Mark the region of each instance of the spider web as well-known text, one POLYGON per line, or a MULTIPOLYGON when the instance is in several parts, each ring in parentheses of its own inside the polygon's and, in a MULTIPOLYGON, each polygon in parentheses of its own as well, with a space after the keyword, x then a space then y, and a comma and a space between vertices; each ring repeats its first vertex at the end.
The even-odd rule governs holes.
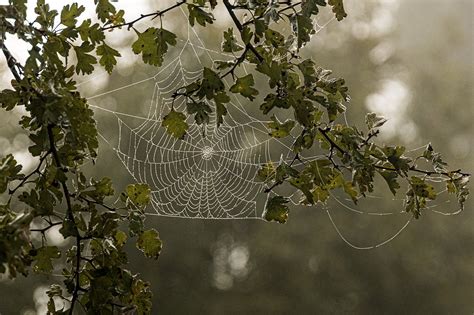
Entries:
MULTIPOLYGON (((165 63, 158 72, 144 79, 88 97, 92 108, 116 118, 116 128, 110 136, 110 130, 101 130, 100 137, 114 149, 118 158, 136 182, 146 182, 151 188, 151 206, 147 214, 171 217, 199 219, 262 219, 265 203, 275 192, 265 193, 267 184, 256 179, 255 174, 262 165, 269 162, 279 163, 283 161, 290 163, 294 157, 291 147, 299 131, 296 127, 288 137, 279 140, 269 136, 265 118, 251 106, 242 103, 238 96, 229 94, 231 101, 227 105, 227 113, 222 124, 218 128, 215 112, 210 113, 209 124, 197 125, 192 116, 187 119, 189 127, 185 140, 179 140, 168 134, 162 124, 163 117, 173 108, 182 112, 186 112, 186 101, 182 97, 173 101, 172 95, 177 89, 200 79, 203 66, 212 67, 215 60, 233 60, 235 56, 207 48, 195 29, 187 25, 184 40, 179 40, 178 45, 167 54, 165 63), (128 89, 133 87, 145 91, 152 91, 150 101, 144 106, 133 104, 118 112, 114 106, 101 105, 101 99, 115 93, 118 98, 126 94, 128 89)), ((345 243, 356 249, 371 249, 384 245, 396 238, 410 223, 411 219, 405 220, 399 228, 382 242, 367 246, 356 245, 348 239, 337 225, 328 205, 321 206, 327 214, 336 232, 345 243)), ((338 205, 354 214, 374 216, 386 216, 406 213, 402 210, 373 212, 363 211, 352 205, 349 200, 329 192, 338 205)), ((316 152, 312 152, 294 163, 295 168, 305 162, 326 157, 316 152)), ((294 205, 298 205, 302 195, 296 191, 289 198, 294 205)), ((447 213, 433 209, 439 205, 429 207, 433 212, 445 215, 456 215, 459 211, 447 213)), ((316 24, 316 34, 333 20, 332 18, 322 25, 316 24)), ((244 62, 238 71, 246 75, 248 65, 244 62)), ((228 88, 232 83, 228 78, 223 81, 228 88)), ((411 150, 421 151, 425 146, 411 150)), ((367 196, 371 199, 384 197, 367 196)), ((403 200, 394 198, 395 202, 403 200)))

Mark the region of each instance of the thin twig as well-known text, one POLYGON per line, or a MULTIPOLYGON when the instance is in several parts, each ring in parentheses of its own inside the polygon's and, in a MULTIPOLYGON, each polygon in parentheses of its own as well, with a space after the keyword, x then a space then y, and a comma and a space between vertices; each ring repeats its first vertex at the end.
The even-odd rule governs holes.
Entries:
POLYGON ((127 26, 127 30, 130 30, 134 25, 136 23, 143 19, 152 17, 150 18, 154 19, 162 16, 166 13, 186 3, 186 0, 181 0, 183 1, 179 1, 175 4, 163 10, 161 10, 151 13, 146 14, 142 14, 137 18, 134 20, 120 24, 113 25, 102 27, 102 30, 109 30, 122 27, 127 26))

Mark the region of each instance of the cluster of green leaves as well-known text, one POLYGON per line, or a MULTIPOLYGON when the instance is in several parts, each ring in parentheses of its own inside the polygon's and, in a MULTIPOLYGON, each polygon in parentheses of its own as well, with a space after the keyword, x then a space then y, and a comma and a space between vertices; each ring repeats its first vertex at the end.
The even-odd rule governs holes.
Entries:
POLYGON ((59 12, 52 10, 44 0, 39 0, 34 10, 36 17, 32 22, 26 21, 26 0, 10 0, 10 6, 0 6, 1 47, 14 78, 11 88, 0 92, 0 106, 8 111, 23 105, 28 113, 19 122, 32 141, 28 151, 39 159, 37 167, 29 174, 21 174, 21 168, 10 154, 2 158, 0 166, 0 193, 8 194, 8 201, 0 206, 0 271, 15 277, 17 273, 26 274, 31 266, 34 272, 48 273, 63 263, 64 285, 54 284, 48 292, 50 313, 71 313, 78 302, 89 313, 108 313, 132 311, 150 314, 150 292, 148 284, 126 268, 127 259, 124 246, 128 238, 136 238, 136 247, 148 257, 157 258, 161 249, 158 231, 144 229, 144 208, 150 200, 150 189, 144 184, 130 185, 121 195, 122 207, 110 206, 106 202, 114 193, 110 179, 87 178, 81 169, 84 161, 96 158, 98 145, 96 124, 87 102, 77 91, 74 76, 91 74, 98 65, 111 73, 121 54, 107 43, 107 31, 134 31, 137 36, 130 49, 149 65, 161 66, 169 49, 177 43, 177 35, 159 25, 140 31, 134 25, 142 19, 161 19, 172 10, 182 6, 187 8, 189 15, 188 23, 193 27, 205 27, 214 22, 213 10, 220 4, 234 24, 223 32, 222 51, 236 55, 233 60, 216 62, 213 68, 204 68, 200 79, 175 91, 173 98, 186 98, 187 112, 179 112, 173 107, 161 123, 178 141, 186 137, 190 119, 201 125, 209 123, 211 113, 215 114, 219 126, 223 123, 232 94, 257 104, 264 115, 272 114, 268 132, 270 137, 283 138, 294 132, 299 132, 293 145, 294 161, 264 164, 255 176, 268 184, 267 192, 274 194, 268 198, 264 218, 269 221, 286 222, 289 214, 288 199, 275 193, 276 186, 288 183, 303 193, 302 203, 311 205, 327 201, 332 190, 340 189, 355 202, 374 189, 375 176, 381 175, 394 195, 400 188, 402 179, 407 185, 405 209, 417 218, 437 193, 429 179, 434 176, 445 181, 448 193, 455 194, 461 208, 468 195, 467 185, 469 176, 459 170, 449 171, 441 156, 429 145, 421 156, 413 158, 406 156, 403 146, 380 146, 373 141, 386 120, 374 114, 367 114, 365 130, 337 122, 349 99, 348 90, 343 79, 332 77, 330 71, 317 66, 313 60, 301 58, 300 51, 316 32, 312 20, 322 7, 329 5, 338 21, 347 17, 342 0, 307 0, 300 2, 260 0, 238 0, 231 4, 228 0, 181 0, 165 9, 142 15, 131 21, 124 21, 124 11, 116 9, 109 0, 95 0, 97 21, 83 17, 84 7, 76 3, 66 6, 59 12), (18 64, 3 41, 7 33, 17 36, 31 46, 25 64, 18 64), (263 96, 255 87, 256 81, 253 72, 240 77, 236 71, 243 62, 254 65, 254 70, 266 78, 270 92, 263 96), (47 244, 46 234, 53 226, 59 226, 61 234, 72 243, 66 250, 47 244), (317 146, 326 154, 325 158, 308 162, 303 159, 304 153, 317 146), (291 112, 294 118, 281 122, 276 116, 276 109, 291 112), (67 309, 56 310, 57 299, 65 300, 67 309), (233 78, 231 86, 227 90, 223 80, 227 77, 233 78), (419 168, 420 160, 431 166, 428 170, 419 168))
MULTIPOLYGON (((336 122, 345 109, 344 103, 349 101, 348 89, 343 79, 332 77, 330 71, 317 66, 313 60, 300 58, 299 52, 315 32, 312 18, 319 13, 320 7, 331 6, 337 20, 347 17, 342 0, 310 0, 299 3, 242 0, 232 4, 228 1, 222 1, 235 25, 223 32, 222 51, 236 55, 234 61, 216 61, 215 69, 203 68, 202 79, 177 90, 173 98, 184 97, 188 103, 187 113, 180 113, 172 109, 163 122, 169 133, 181 139, 186 136, 188 115, 193 115, 197 124, 209 123, 209 115, 214 111, 220 125, 227 112, 225 105, 230 99, 229 94, 236 94, 252 102, 256 102, 259 92, 255 87, 255 79, 252 72, 240 78, 235 71, 244 62, 253 64, 256 71, 267 77, 269 87, 272 91, 263 97, 260 107, 263 114, 273 114, 269 126, 269 135, 276 138, 288 137, 292 130, 301 130, 293 145, 295 160, 317 144, 326 154, 327 158, 317 161, 299 163, 298 167, 281 162, 278 166, 264 165, 257 176, 268 183, 268 192, 286 182, 302 192, 304 196, 302 203, 309 205, 328 200, 331 190, 340 188, 356 203, 358 199, 373 191, 375 178, 378 173, 386 182, 393 195, 401 188, 399 181, 403 179, 410 188, 406 193, 405 209, 418 219, 422 210, 426 208, 427 202, 436 198, 435 188, 429 182, 430 176, 441 176, 448 186, 450 193, 456 194, 461 208, 468 193, 467 187, 468 175, 459 171, 450 172, 437 152, 412 159, 404 155, 406 149, 401 146, 379 146, 374 141, 386 120, 370 112, 366 118, 367 131, 336 122), (292 111, 294 119, 281 123, 274 114, 276 108, 292 111), (420 169, 417 164, 421 158, 431 163, 432 170, 420 169), (233 79, 233 83, 227 91, 224 87, 223 79, 230 75, 233 79), (235 11, 245 11, 252 19, 240 20, 235 11), (281 24, 289 24, 292 31, 287 34, 280 32, 281 24), (274 173, 270 177, 268 172, 272 169, 274 173)), ((216 5, 205 1, 194 1, 189 11, 191 26, 196 19, 202 26, 213 21, 212 10, 216 5), (201 10, 195 11, 194 6, 199 6, 201 10)), ((282 223, 286 221, 288 209, 283 198, 278 195, 268 200, 265 218, 282 223)))
POLYGON ((1 47, 13 75, 12 88, 0 92, 0 105, 8 111, 23 105, 27 113, 18 121, 31 140, 28 151, 38 159, 38 167, 26 174, 11 154, 0 159, 0 193, 5 202, 0 204, 0 271, 13 278, 19 274, 61 272, 64 282, 53 284, 48 292, 48 312, 52 314, 71 314, 80 304, 85 312, 109 314, 128 312, 147 314, 151 312, 151 285, 129 270, 125 245, 129 239, 135 239, 136 248, 147 257, 158 258, 162 245, 158 231, 144 227, 144 210, 150 199, 150 190, 146 184, 129 185, 121 195, 122 206, 110 206, 108 201, 115 193, 110 178, 88 178, 81 168, 85 161, 97 158, 98 136, 93 112, 77 90, 73 75, 93 73, 96 63, 110 73, 116 64, 120 53, 106 42, 106 28, 123 23, 123 11, 119 11, 107 0, 95 0, 98 23, 93 23, 91 18, 82 18, 85 8, 77 3, 64 6, 60 13, 51 9, 44 0, 39 0, 34 10, 37 18, 31 23, 26 20, 26 0, 11 0, 9 6, 1 6, 0 11, 1 47), (30 48, 25 64, 19 64, 3 42, 8 32, 29 44, 30 48), (66 241, 64 246, 51 246, 48 242, 48 233, 56 226, 66 241))

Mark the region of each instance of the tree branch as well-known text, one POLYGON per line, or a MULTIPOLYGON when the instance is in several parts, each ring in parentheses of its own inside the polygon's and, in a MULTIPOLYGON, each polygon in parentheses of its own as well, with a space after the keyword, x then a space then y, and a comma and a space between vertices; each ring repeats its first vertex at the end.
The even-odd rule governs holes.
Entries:
MULTIPOLYGON (((240 33, 242 34, 244 28, 239 20, 235 14, 231 5, 228 0, 223 0, 223 2, 233 21, 240 33)), ((248 43, 246 46, 256 57, 259 61, 259 62, 263 62, 265 60, 264 59, 252 44, 248 43)))
POLYGON ((16 81, 20 83, 21 79, 20 75, 15 67, 16 67, 20 68, 16 60, 12 55, 8 48, 5 46, 4 42, 4 38, 0 38, 0 47, 6 59, 7 63, 8 66, 16 81))
POLYGON ((155 12, 146 14, 141 14, 140 17, 139 17, 132 21, 120 24, 107 26, 106 27, 102 27, 102 30, 110 30, 116 28, 120 28, 126 26, 127 26, 127 30, 130 30, 133 26, 136 23, 143 19, 151 17, 153 19, 152 20, 163 15, 168 12, 186 3, 186 0, 182 0, 180 1, 179 1, 175 4, 163 10, 159 10, 155 12))
MULTIPOLYGON (((72 207, 69 190, 67 185, 65 181, 61 181, 61 183, 66 201, 67 207, 67 217, 72 223, 74 227, 76 236, 76 255, 75 278, 75 285, 72 296, 71 302, 71 306, 69 310, 69 314, 72 315, 74 309, 75 303, 78 298, 80 285, 79 280, 80 271, 81 251, 81 238, 75 220, 72 207)), ((48 136, 50 147, 56 167, 61 170, 63 169, 55 143, 53 131, 53 125, 49 124, 47 127, 48 136)))
POLYGON ((12 195, 28 181, 28 179, 36 173, 39 173, 41 167, 46 158, 48 157, 51 152, 52 151, 48 151, 44 156, 40 158, 40 161, 38 165, 32 172, 25 176, 22 180, 14 189, 10 189, 9 192, 10 195, 12 195))

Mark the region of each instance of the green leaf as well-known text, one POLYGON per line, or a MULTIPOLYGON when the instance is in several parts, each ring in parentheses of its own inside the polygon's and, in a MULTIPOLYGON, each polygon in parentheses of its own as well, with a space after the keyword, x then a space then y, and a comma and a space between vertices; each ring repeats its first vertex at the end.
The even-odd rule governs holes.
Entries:
POLYGON ((269 78, 269 84, 270 88, 274 88, 280 82, 282 78, 283 68, 278 62, 271 60, 273 61, 267 62, 265 61, 260 63, 256 66, 256 70, 262 73, 267 75, 269 78))
POLYGON ((110 17, 110 16, 115 14, 116 10, 114 6, 108 1, 110 0, 93 0, 96 4, 96 12, 101 22, 106 22, 110 17))
POLYGON ((224 92, 222 92, 215 95, 214 99, 216 107, 216 119, 217 127, 219 127, 223 122, 223 116, 227 115, 227 110, 224 104, 224 103, 228 103, 230 101, 230 97, 224 92))
POLYGON ((243 49, 243 47, 242 46, 238 44, 237 40, 233 33, 233 28, 230 28, 226 31, 224 31, 224 40, 221 46, 221 47, 224 53, 225 52, 230 53, 239 51, 243 49))
POLYGON ((311 37, 311 35, 315 33, 315 32, 312 20, 307 16, 301 14, 297 14, 293 16, 292 16, 291 20, 293 27, 294 30, 296 30, 298 48, 299 48, 303 47, 306 43, 310 41, 311 37))
POLYGON ((283 123, 281 123, 273 114, 271 117, 272 122, 268 123, 267 125, 271 130, 269 134, 271 136, 275 138, 282 138, 288 136, 295 125, 295 122, 292 120, 287 120, 283 123))
POLYGON ((268 114, 274 107, 281 108, 288 108, 292 105, 288 102, 288 98, 280 98, 276 95, 271 93, 265 97, 264 102, 260 107, 261 111, 262 110, 263 114, 268 114))
POLYGON ((254 86, 254 79, 252 74, 249 74, 245 76, 237 79, 235 83, 230 89, 230 91, 234 93, 238 93, 252 101, 255 97, 253 96, 258 95, 258 91, 251 86, 254 86))
POLYGON ((266 181, 274 179, 276 170, 274 163, 271 161, 262 165, 257 172, 256 178, 261 181, 266 182, 266 181))
POLYGON ((108 196, 110 196, 114 194, 114 190, 112 184, 112 180, 109 178, 105 177, 100 180, 101 181, 96 181, 95 179, 91 179, 91 187, 88 189, 81 192, 81 195, 89 197, 98 202, 103 202, 104 198, 108 196))
POLYGON ((162 243, 159 237, 159 233, 154 229, 150 229, 145 231, 139 235, 136 245, 138 249, 142 251, 146 257, 157 259, 159 255, 162 248, 162 243))
POLYGON ((15 91, 14 90, 4 89, 0 94, 0 103, 1 107, 8 111, 13 109, 16 105, 20 103, 21 98, 19 94, 15 91))
POLYGON ((74 27, 77 21, 77 17, 85 11, 85 7, 81 5, 79 7, 77 3, 72 3, 74 4, 70 5, 69 4, 64 6, 61 12, 61 23, 66 26, 69 27, 74 27))
POLYGON ((265 42, 270 45, 271 45, 276 48, 283 46, 285 38, 283 35, 276 31, 272 29, 268 28, 265 32, 265 42))
POLYGON ((114 236, 115 241, 117 245, 117 246, 121 247, 126 243, 127 237, 126 233, 120 230, 117 230, 114 236))
POLYGON ((202 76, 203 78, 199 89, 196 94, 201 98, 205 97, 210 100, 216 97, 216 93, 223 91, 225 86, 219 75, 210 68, 204 67, 202 76))
POLYGON ((314 203, 313 198, 313 194, 312 196, 311 189, 313 188, 313 184, 312 179, 310 175, 302 172, 296 177, 290 179, 289 182, 291 185, 297 188, 305 195, 306 199, 307 200, 303 200, 303 203, 308 204, 312 204, 314 203))
POLYGON ((16 160, 14 159, 13 155, 9 154, 0 161, 0 193, 6 192, 8 185, 11 181, 16 180, 23 179, 24 175, 20 173, 22 166, 18 164, 16 160))
POLYGON ((283 161, 281 161, 279 165, 277 167, 275 173, 275 181, 277 182, 281 182, 289 177, 297 177, 300 173, 295 169, 283 161))
POLYGON ((328 0, 328 3, 331 7, 332 5, 332 10, 335 14, 336 17, 338 21, 340 21, 344 18, 347 17, 347 13, 345 12, 343 4, 343 0, 328 0))
POLYGON ((307 0, 302 3, 301 12, 304 15, 309 17, 312 15, 317 15, 319 12, 318 4, 320 6, 326 6, 326 4, 325 0, 307 0))
POLYGON ((73 46, 77 57, 76 72, 78 75, 81 71, 83 75, 84 74, 88 74, 92 73, 94 69, 93 65, 97 63, 97 58, 87 53, 91 52, 94 48, 94 45, 93 45, 88 42, 84 42, 79 46, 73 46))
POLYGON ((33 269, 36 272, 43 273, 51 273, 53 269, 53 265, 52 260, 55 259, 60 258, 61 254, 57 246, 44 246, 32 251, 32 256, 35 262, 33 269))
POLYGON ((148 205, 150 201, 150 197, 151 193, 150 187, 146 184, 131 184, 127 186, 126 190, 126 194, 128 198, 135 206, 140 207, 148 205))
POLYGON ((117 62, 116 57, 120 57, 121 56, 119 52, 113 48, 109 46, 104 42, 102 45, 98 46, 96 52, 100 57, 99 61, 100 65, 102 65, 109 74, 112 72, 113 68, 116 64, 117 62))
POLYGON ((137 31, 138 38, 132 45, 132 49, 135 54, 142 54, 142 58, 145 63, 156 66, 161 66, 164 60, 164 56, 168 50, 169 46, 173 46, 177 43, 175 34, 162 28, 158 29, 153 27, 151 27, 142 33, 137 31))
POLYGON ((249 44, 253 36, 253 33, 249 27, 244 27, 241 33, 241 36, 242 40, 246 45, 249 44))
POLYGON ((314 203, 321 202, 323 203, 326 202, 329 197, 329 191, 326 189, 324 189, 320 186, 316 186, 316 187, 312 192, 313 198, 314 203))
POLYGON ((352 200, 355 204, 357 203, 358 199, 357 200, 358 194, 358 193, 354 186, 353 186, 352 182, 348 181, 344 181, 343 186, 344 191, 352 200))
POLYGON ((206 23, 211 24, 213 23, 214 18, 212 14, 204 11, 199 6, 192 4, 188 4, 189 18, 189 22, 191 26, 194 26, 195 22, 195 21, 202 26, 206 26, 206 23))
POLYGON ((396 192, 400 187, 399 183, 397 182, 398 174, 397 172, 391 171, 379 171, 380 175, 384 178, 387 183, 388 186, 393 195, 396 195, 396 192))
POLYGON ((289 212, 289 208, 286 204, 290 201, 288 199, 282 196, 274 196, 267 201, 264 213, 263 214, 264 219, 268 221, 275 221, 282 224, 287 222, 289 212))
POLYGON ((420 197, 427 198, 433 200, 436 198, 437 194, 433 186, 429 184, 426 183, 425 180, 416 176, 412 176, 410 180, 411 189, 412 189, 415 195, 420 197))
POLYGON ((194 118, 196 123, 200 125, 204 123, 209 123, 209 115, 212 111, 209 105, 204 102, 189 102, 191 103, 187 103, 187 111, 190 115, 194 114, 194 118))
POLYGON ((104 32, 100 29, 100 25, 97 23, 91 25, 92 23, 91 19, 85 19, 77 29, 82 40, 91 42, 93 44, 97 44, 103 41, 105 38, 104 32))
POLYGON ((408 158, 403 156, 403 154, 405 151, 405 147, 401 146, 389 147, 391 146, 385 146, 382 150, 386 157, 389 162, 394 166, 397 171, 400 171, 406 174, 408 171, 410 167, 408 163, 412 160, 408 158))
POLYGON ((365 122, 369 130, 377 128, 383 126, 387 121, 388 120, 383 117, 379 116, 375 113, 367 113, 365 118, 365 122))
POLYGON ((183 113, 175 111, 173 108, 167 115, 163 117, 162 126, 166 128, 168 133, 179 139, 183 139, 189 126, 186 122, 186 117, 183 113))

